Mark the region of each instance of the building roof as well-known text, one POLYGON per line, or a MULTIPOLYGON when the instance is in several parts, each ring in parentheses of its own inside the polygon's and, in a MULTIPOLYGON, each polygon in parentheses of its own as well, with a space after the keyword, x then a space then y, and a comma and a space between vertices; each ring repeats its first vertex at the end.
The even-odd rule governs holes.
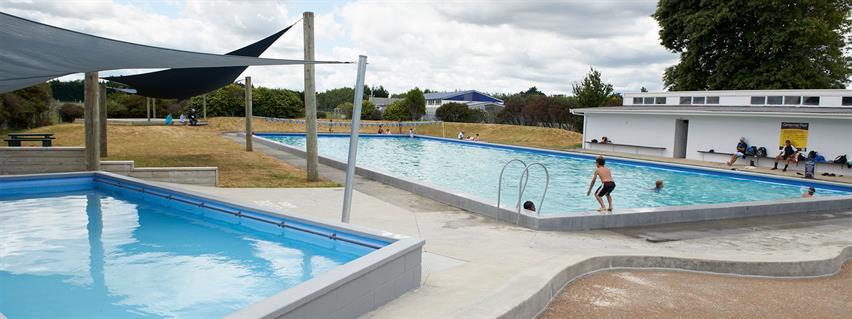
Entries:
POLYGON ((726 90, 704 91, 673 91, 651 92, 633 92, 624 94, 624 98, 639 97, 651 97, 664 96, 668 97, 675 96, 685 96, 689 95, 704 96, 737 96, 760 95, 807 95, 838 96, 848 96, 852 95, 852 90, 842 89, 777 89, 773 90, 726 90))
POLYGON ((770 107, 762 106, 700 106, 679 105, 675 106, 621 106, 609 107, 581 108, 573 109, 571 112, 575 114, 646 114, 669 115, 693 115, 716 116, 762 116, 785 117, 804 117, 827 118, 852 119, 852 107, 792 107, 774 106, 770 107))
POLYGON ((424 94, 425 99, 430 100, 462 100, 486 102, 503 103, 503 101, 499 99, 490 96, 484 93, 474 90, 464 90, 466 91, 446 92, 432 92, 424 94), (475 97, 479 99, 465 99, 466 96, 475 97))

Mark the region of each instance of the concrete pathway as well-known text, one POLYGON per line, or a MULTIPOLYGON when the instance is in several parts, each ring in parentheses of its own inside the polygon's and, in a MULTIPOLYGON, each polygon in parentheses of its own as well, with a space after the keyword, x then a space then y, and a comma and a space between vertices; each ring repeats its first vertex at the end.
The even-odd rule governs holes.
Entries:
MULTIPOLYGON (((852 246, 852 212, 771 217, 749 220, 717 221, 614 231, 555 232, 535 231, 488 219, 379 183, 357 177, 351 223, 379 230, 419 237, 426 240, 422 287, 367 315, 368 318, 427 318, 472 317, 491 318, 502 312, 499 308, 519 303, 529 297, 528 292, 546 286, 557 272, 594 256, 619 255, 641 255, 756 262, 817 260, 836 257, 846 246, 852 246)), ((241 202, 308 215, 322 220, 339 220, 343 191, 339 188, 305 189, 232 189, 182 185, 177 187, 213 194, 241 202)), ((304 159, 257 144, 254 149, 294 164, 304 166, 304 159)), ((321 164, 320 171, 326 178, 343 181, 343 172, 321 164)))

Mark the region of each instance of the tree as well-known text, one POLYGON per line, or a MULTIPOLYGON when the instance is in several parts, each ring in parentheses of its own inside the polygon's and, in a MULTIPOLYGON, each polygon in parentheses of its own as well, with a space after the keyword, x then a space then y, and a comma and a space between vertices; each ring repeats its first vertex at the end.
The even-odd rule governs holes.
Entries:
POLYGON ((470 120, 471 110, 467 104, 453 102, 444 104, 437 108, 436 113, 436 118, 442 121, 449 122, 475 122, 470 120))
POLYGON ((852 0, 813 0, 759 1, 724 0, 714 1, 686 0, 660 0, 653 16, 662 28, 659 33, 661 44, 672 52, 680 53, 680 63, 666 69, 663 79, 666 86, 671 90, 800 89, 844 88, 852 72, 852 60, 844 55, 844 50, 850 42, 848 35, 852 23, 848 17, 852 7, 852 0))
POLYGON ((385 98, 389 97, 389 93, 384 87, 380 85, 380 86, 372 88, 372 96, 374 97, 385 98))
POLYGON ((640 88, 640 92, 644 92, 642 93, 648 92, 647 88, 643 86, 640 88))
POLYGON ((590 70, 582 82, 574 84, 572 90, 577 102, 578 102, 581 107, 597 107, 602 105, 609 99, 613 92, 613 85, 602 82, 600 72, 591 67, 590 70))
MULTIPOLYGON (((361 119, 363 120, 372 119, 374 111, 377 111, 376 107, 374 103, 368 100, 363 100, 362 103, 361 119)), ((354 106, 352 102, 346 102, 337 106, 337 109, 344 114, 347 118, 352 119, 353 110, 354 106)))
MULTIPOLYGON (((342 87, 344 88, 339 88, 328 90, 317 95, 317 110, 331 111, 340 104, 354 101, 354 89, 350 87, 342 87)), ((370 95, 365 90, 365 97, 370 95)))
POLYGON ((63 103, 58 110, 58 114, 62 122, 70 123, 74 121, 74 119, 78 118, 82 118, 84 115, 84 108, 82 105, 74 103, 63 103))
MULTIPOLYGON (((207 94, 207 112, 208 116, 245 116, 245 111, 244 103, 245 97, 245 88, 241 85, 233 83, 207 94)), ((203 104, 203 96, 197 96, 190 99, 187 108, 193 108, 197 110, 202 110, 203 104)))
POLYGON ((385 120, 401 121, 410 120, 411 115, 408 109, 408 107, 404 100, 398 100, 386 106, 382 118, 385 120))
POLYGON ((42 126, 50 124, 51 119, 49 110, 52 97, 50 87, 47 83, 40 84, 10 92, 0 94, 0 129, 8 127, 15 129, 24 129, 42 126))
POLYGON ((537 87, 533 86, 534 87, 531 87, 525 91, 520 92, 519 94, 525 96, 546 96, 546 94, 540 91, 537 87))
POLYGON ((274 89, 262 87, 256 87, 252 93, 252 109, 253 115, 267 117, 272 117, 295 118, 304 116, 304 105, 297 92, 284 89, 274 89))
POLYGON ((405 97, 403 101, 405 104, 410 115, 409 119, 420 119, 426 112, 425 106, 426 104, 424 93, 418 88, 414 88, 406 93, 405 97))
POLYGON ((72 101, 74 102, 83 101, 84 97, 84 85, 82 80, 66 81, 53 80, 48 82, 54 99, 61 101, 72 101))

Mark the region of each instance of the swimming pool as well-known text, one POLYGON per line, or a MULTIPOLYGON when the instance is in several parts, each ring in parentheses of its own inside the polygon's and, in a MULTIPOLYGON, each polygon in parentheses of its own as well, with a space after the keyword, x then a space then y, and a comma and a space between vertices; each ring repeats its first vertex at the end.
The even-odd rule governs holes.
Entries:
MULTIPOLYGON (((581 214, 599 208, 594 197, 586 195, 594 168, 594 157, 586 155, 426 137, 412 139, 407 137, 366 135, 359 140, 358 166, 413 180, 458 194, 479 199, 493 205, 497 202, 499 174, 503 165, 513 159, 520 159, 528 163, 538 162, 546 166, 550 174, 550 184, 540 213, 545 216, 581 214)), ((819 197, 852 195, 852 187, 768 177, 752 176, 711 170, 620 159, 609 159, 607 164, 611 169, 617 186, 613 194, 616 212, 660 207, 767 201, 798 198, 807 187, 815 186, 819 197), (655 180, 664 180, 666 187, 660 192, 652 191, 655 180)), ((321 135, 318 143, 320 155, 346 162, 349 141, 348 136, 321 135)), ((521 172, 520 165, 514 165, 505 170, 502 192, 502 207, 513 207, 517 200, 518 182, 521 172)), ((523 199, 533 201, 538 205, 544 186, 544 171, 533 166, 523 199)), ((305 136, 297 134, 257 134, 260 137, 304 150, 305 136)))
MULTIPOLYGON (((303 283, 343 268, 362 267, 351 263, 386 247, 395 245, 395 240, 279 216, 147 185, 99 173, 90 175, 10 180, 0 180, 0 313, 10 318, 138 318, 161 317, 199 318, 222 317, 298 287, 306 294, 303 283)), ((287 302, 307 302, 285 297, 287 302)), ((359 305, 361 309, 373 309, 371 305, 359 305)), ((335 287, 318 287, 329 291, 335 287)), ((341 308, 346 301, 338 301, 341 308)))

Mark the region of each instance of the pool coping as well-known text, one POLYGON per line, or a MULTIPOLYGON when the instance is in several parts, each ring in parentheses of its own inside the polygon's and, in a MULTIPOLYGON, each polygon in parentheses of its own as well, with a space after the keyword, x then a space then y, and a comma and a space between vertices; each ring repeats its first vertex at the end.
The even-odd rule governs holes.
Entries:
MULTIPOLYGON (((567 231, 631 227, 675 223, 789 214, 804 212, 826 212, 852 209, 852 195, 846 195, 803 199, 799 198, 759 201, 697 205, 625 209, 613 214, 602 214, 594 212, 575 213, 571 215, 542 216, 522 211, 519 215, 517 211, 495 206, 480 199, 456 193, 426 182, 417 181, 377 170, 356 166, 356 174, 383 183, 468 211, 502 221, 537 230, 567 231)), ((771 181, 780 181, 802 186, 817 185, 845 189, 852 187, 848 184, 825 181, 802 180, 783 176, 768 176, 753 172, 733 171, 680 164, 664 164, 644 160, 609 157, 616 161, 665 168, 676 168, 692 171, 738 177, 746 176, 771 181)), ((574 156, 593 159, 594 155, 481 142, 473 142, 427 136, 417 136, 420 138, 508 149, 524 150, 550 154, 574 156)), ((263 135, 294 136, 303 136, 303 133, 265 133, 254 134, 253 140, 269 147, 302 157, 306 156, 305 151, 289 145, 264 138, 263 135)), ((346 162, 320 155, 318 160, 323 164, 342 170, 346 169, 346 162)), ((361 134, 362 136, 399 138, 404 138, 404 135, 361 134)), ((318 135, 344 137, 349 134, 319 134, 318 135)))
POLYGON ((320 221, 295 213, 271 210, 244 203, 238 203, 216 196, 155 184, 134 178, 102 171, 84 172, 54 173, 0 176, 0 183, 8 181, 82 177, 103 178, 130 184, 140 185, 151 189, 209 201, 247 211, 295 221, 323 229, 331 230, 387 242, 386 245, 354 260, 334 268, 327 272, 261 300, 228 315, 224 318, 296 318, 333 316, 338 317, 357 317, 377 308, 394 299, 420 286, 421 272, 421 257, 424 240, 385 232, 380 233, 360 226, 336 222, 320 221))

